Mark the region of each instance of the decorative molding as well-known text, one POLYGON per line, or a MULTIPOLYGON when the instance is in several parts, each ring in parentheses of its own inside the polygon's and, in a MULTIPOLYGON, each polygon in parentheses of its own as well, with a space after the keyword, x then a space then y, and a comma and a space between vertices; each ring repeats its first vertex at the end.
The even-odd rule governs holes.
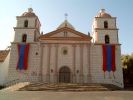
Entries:
POLYGON ((94 17, 96 18, 103 19, 107 18, 105 19, 116 19, 117 17, 106 18, 106 17, 94 17))
POLYGON ((91 39, 78 37, 41 37, 40 40, 64 40, 67 41, 65 40, 70 41, 91 41, 91 39))
MULTIPOLYGON (((93 43, 93 45, 103 45, 105 43, 93 43)), ((122 45, 120 44, 105 44, 108 45, 122 45)))
POLYGON ((87 37, 89 36, 85 34, 72 29, 67 27, 63 27, 65 28, 58 29, 54 31, 47 33, 44 35, 42 36, 47 37, 54 35, 54 34, 66 31, 71 32, 82 37, 86 37, 90 38, 92 37, 87 37))
POLYGON ((93 38, 87 35, 72 29, 66 27, 64 28, 58 29, 49 33, 42 35, 38 38, 41 40, 74 40, 77 41, 75 40, 82 41, 89 41, 93 38), (53 35, 61 32, 65 32, 63 31, 67 32, 67 31, 77 35, 81 37, 50 37, 53 35))
POLYGON ((33 27, 14 27, 14 31, 16 29, 32 29, 39 30, 37 28, 33 27))
POLYGON ((107 29, 103 28, 96 28, 93 30, 120 30, 117 28, 105 28, 107 29))

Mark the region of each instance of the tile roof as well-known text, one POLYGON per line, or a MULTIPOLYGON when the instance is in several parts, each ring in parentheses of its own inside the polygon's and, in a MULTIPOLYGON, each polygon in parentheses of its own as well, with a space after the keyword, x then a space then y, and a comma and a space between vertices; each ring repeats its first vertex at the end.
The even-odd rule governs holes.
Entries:
POLYGON ((0 62, 4 62, 4 61, 6 58, 9 52, 9 50, 0 50, 0 62))

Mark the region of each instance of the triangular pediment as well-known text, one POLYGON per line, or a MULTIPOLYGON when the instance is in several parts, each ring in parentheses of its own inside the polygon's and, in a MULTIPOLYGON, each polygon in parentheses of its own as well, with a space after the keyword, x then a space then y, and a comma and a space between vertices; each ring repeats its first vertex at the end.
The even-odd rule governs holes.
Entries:
POLYGON ((80 40, 85 41, 83 40, 88 41, 92 40, 91 39, 91 37, 87 35, 72 29, 71 29, 67 27, 63 27, 65 28, 58 29, 49 33, 45 34, 41 36, 40 35, 40 40, 67 40, 65 39, 74 40, 80 40))

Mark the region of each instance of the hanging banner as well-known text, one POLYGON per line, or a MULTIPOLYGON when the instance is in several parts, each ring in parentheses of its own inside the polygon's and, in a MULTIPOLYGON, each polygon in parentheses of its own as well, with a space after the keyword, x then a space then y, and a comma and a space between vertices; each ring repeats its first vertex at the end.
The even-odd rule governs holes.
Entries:
POLYGON ((28 60, 29 48, 29 44, 18 44, 18 60, 17 69, 22 70, 27 70, 28 66, 28 60))
POLYGON ((109 72, 112 71, 114 72, 116 69, 115 56, 115 45, 102 45, 103 55, 103 70, 104 72, 107 71, 109 72))

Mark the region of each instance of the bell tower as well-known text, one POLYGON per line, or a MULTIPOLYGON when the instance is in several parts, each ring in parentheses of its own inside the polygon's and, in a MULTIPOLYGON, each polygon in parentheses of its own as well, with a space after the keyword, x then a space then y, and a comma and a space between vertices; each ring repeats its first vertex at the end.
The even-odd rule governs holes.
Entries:
POLYGON ((116 25, 116 17, 112 17, 110 14, 106 13, 105 9, 101 9, 97 16, 95 17, 92 25, 92 33, 93 41, 92 41, 93 43, 106 44, 119 44, 118 33, 118 29, 116 25))
POLYGON ((16 27, 14 27, 15 34, 14 41, 15 42, 23 43, 24 41, 24 43, 27 42, 25 43, 32 42, 37 42, 38 40, 39 35, 40 37, 40 27, 41 25, 39 20, 35 13, 34 13, 32 8, 28 8, 28 12, 24 12, 21 16, 17 16, 16 19, 17 19, 17 23, 16 27))

